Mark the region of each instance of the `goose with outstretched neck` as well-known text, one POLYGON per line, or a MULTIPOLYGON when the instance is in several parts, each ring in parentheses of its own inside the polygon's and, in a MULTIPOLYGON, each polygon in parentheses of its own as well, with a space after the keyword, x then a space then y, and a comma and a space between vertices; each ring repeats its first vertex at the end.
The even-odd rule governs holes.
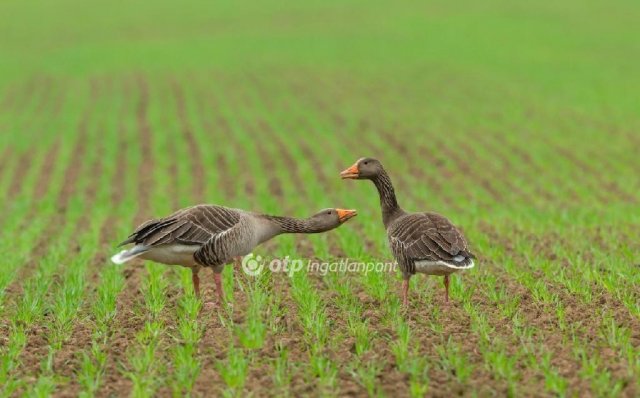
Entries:
POLYGON ((217 292, 220 302, 224 302, 221 281, 221 273, 225 265, 234 261, 237 263, 241 257, 247 255, 258 245, 278 235, 288 233, 297 233, 308 234, 325 232, 338 227, 357 214, 355 210, 333 209, 325 209, 307 218, 298 218, 269 215, 215 205, 198 205, 180 210, 164 218, 149 220, 141 225, 123 242, 119 246, 130 244, 134 246, 115 255, 110 259, 118 265, 135 258, 140 258, 169 265, 178 265, 191 268, 195 293, 199 296, 199 272, 202 267, 212 268, 217 292))
POLYGON ((353 165, 339 174, 344 179, 367 179, 372 181, 379 193, 383 221, 388 237, 389 245, 403 275, 402 301, 405 308, 408 303, 409 280, 414 274, 419 273, 444 276, 445 294, 445 302, 449 300, 449 276, 453 273, 473 267, 475 257, 468 248, 467 241, 461 232, 446 218, 439 214, 430 212, 408 213, 399 206, 391 180, 379 160, 371 158, 361 158, 353 165))

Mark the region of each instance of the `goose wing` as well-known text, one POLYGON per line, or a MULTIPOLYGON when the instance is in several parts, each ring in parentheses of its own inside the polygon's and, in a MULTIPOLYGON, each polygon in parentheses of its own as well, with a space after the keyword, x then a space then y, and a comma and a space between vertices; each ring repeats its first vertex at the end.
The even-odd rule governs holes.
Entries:
POLYGON ((236 209, 213 205, 197 205, 176 212, 165 218, 149 220, 138 227, 120 246, 131 243, 143 245, 149 247, 166 244, 203 245, 208 242, 211 238, 224 233, 240 222, 240 212, 236 209))
POLYGON ((418 261, 426 261, 441 262, 462 267, 470 264, 475 257, 469 250, 467 242, 462 233, 444 216, 434 213, 413 213, 399 219, 391 225, 388 231, 389 242, 393 253, 397 260, 409 266, 409 273, 414 273, 413 264, 418 261))
POLYGON ((215 267, 224 264, 234 257, 242 254, 246 254, 253 246, 251 236, 251 224, 247 217, 243 217, 240 221, 230 228, 218 234, 214 235, 194 253, 194 258, 200 265, 215 267))

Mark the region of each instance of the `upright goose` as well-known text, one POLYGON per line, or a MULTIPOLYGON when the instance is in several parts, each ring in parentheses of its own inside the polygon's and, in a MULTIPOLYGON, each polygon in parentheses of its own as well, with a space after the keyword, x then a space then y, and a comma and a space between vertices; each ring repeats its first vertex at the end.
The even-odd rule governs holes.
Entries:
POLYGON ((464 236, 448 219, 441 215, 432 212, 410 213, 403 210, 398 204, 391 180, 380 162, 372 158, 361 158, 353 165, 339 174, 344 179, 367 179, 372 181, 378 190, 382 212, 382 218, 388 237, 390 248, 403 274, 403 286, 402 295, 403 305, 407 307, 408 301, 409 278, 416 273, 421 273, 444 276, 445 294, 445 301, 448 302, 449 290, 449 275, 456 272, 473 267, 475 257, 469 250, 464 236))
POLYGON ((356 210, 326 209, 304 219, 268 215, 214 205, 198 205, 180 210, 164 218, 149 220, 138 227, 120 246, 133 243, 134 246, 115 255, 110 259, 118 265, 137 257, 169 265, 178 265, 191 268, 194 290, 199 296, 199 272, 202 267, 212 267, 218 296, 223 303, 221 275, 224 265, 235 259, 248 254, 258 245, 280 234, 287 233, 318 233, 332 230, 356 215, 356 210))

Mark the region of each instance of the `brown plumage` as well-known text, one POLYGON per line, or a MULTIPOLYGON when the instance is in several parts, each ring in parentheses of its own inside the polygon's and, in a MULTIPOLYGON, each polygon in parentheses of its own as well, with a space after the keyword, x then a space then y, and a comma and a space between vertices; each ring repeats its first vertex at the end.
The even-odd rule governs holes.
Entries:
POLYGON ((118 245, 122 246, 130 243, 141 244, 151 246, 169 243, 176 243, 202 245, 213 236, 229 229, 238 223, 241 214, 238 210, 214 205, 199 205, 179 210, 165 218, 148 220, 137 228, 126 240, 118 245))
POLYGON ((315 233, 329 231, 356 215, 355 210, 325 209, 308 218, 301 219, 268 215, 214 205, 199 205, 179 210, 164 218, 149 220, 141 225, 120 245, 135 244, 131 249, 122 251, 111 258, 114 263, 120 264, 137 257, 169 265, 178 265, 191 268, 195 292, 199 295, 199 280, 198 273, 202 266, 213 268, 218 295, 222 301, 222 294, 220 274, 225 264, 235 261, 237 265, 240 258, 248 254, 258 245, 282 233, 315 233))
POLYGON ((405 306, 408 302, 408 295, 409 279, 416 273, 421 273, 444 276, 445 292, 445 300, 448 301, 449 275, 455 272, 473 267, 475 256, 470 252, 465 237, 448 219, 441 215, 429 212, 421 213, 407 213, 398 204, 393 186, 388 175, 379 161, 371 158, 361 158, 355 164, 341 173, 342 179, 370 179, 377 188, 380 198, 383 222, 387 232, 390 248, 403 274, 403 288, 402 299, 405 306))

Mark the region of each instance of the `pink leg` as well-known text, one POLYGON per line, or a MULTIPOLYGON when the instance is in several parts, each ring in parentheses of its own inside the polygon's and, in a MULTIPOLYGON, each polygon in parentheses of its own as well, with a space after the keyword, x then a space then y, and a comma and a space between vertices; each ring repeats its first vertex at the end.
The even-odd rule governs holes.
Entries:
POLYGON ((192 268, 192 280, 196 297, 200 298, 200 291, 199 282, 200 282, 198 274, 198 270, 196 268, 192 268))
POLYGON ((402 297, 403 305, 406 309, 408 306, 408 299, 409 283, 409 279, 405 279, 403 280, 402 289, 402 297))
POLYGON ((215 273, 214 271, 214 279, 219 300, 221 307, 224 303, 224 299, 222 285, 222 278, 221 273, 215 273))
POLYGON ((448 302, 449 300, 449 275, 445 275, 444 277, 445 295, 445 302, 448 302))

